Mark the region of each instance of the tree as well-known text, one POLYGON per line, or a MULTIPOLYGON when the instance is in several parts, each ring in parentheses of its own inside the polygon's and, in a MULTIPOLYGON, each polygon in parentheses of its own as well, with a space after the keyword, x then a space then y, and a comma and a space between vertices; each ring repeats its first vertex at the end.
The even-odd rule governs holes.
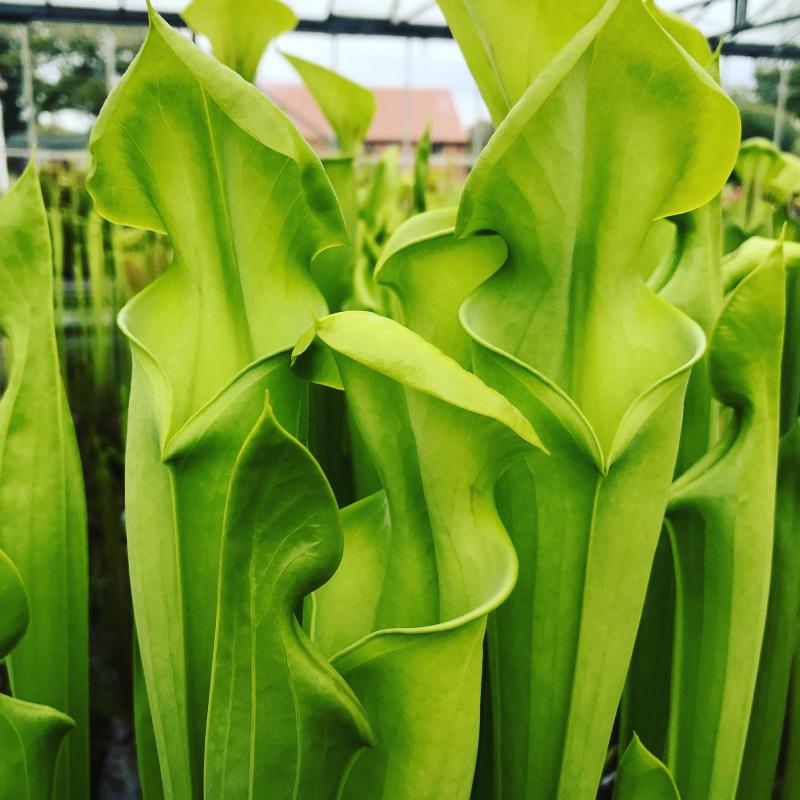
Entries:
POLYGON ((7 135, 24 129, 25 124, 22 118, 21 97, 21 75, 19 47, 19 41, 13 28, 9 26, 2 26, 0 30, 0 73, 3 77, 3 85, 0 89, 0 99, 2 99, 4 128, 7 135))
MULTIPOLYGON (((34 104, 37 111, 57 112, 66 108, 97 115, 106 97, 106 68, 101 49, 102 29, 76 25, 36 23, 30 27, 30 43, 34 72, 34 104)), ((2 97, 6 135, 25 130, 22 97, 22 69, 20 61, 20 41, 17 28, 10 26, 0 27, 0 71, 6 84, 2 97)), ((116 72, 121 73, 126 69, 143 39, 143 31, 123 34, 123 40, 116 46, 115 59, 116 72)))
MULTIPOLYGON (((756 72, 756 91, 759 99, 773 107, 777 105, 778 93, 778 87, 780 79, 780 71, 776 66, 758 68, 756 72)), ((788 112, 796 116, 800 116, 800 63, 794 63, 790 69, 789 73, 787 107, 788 112)))

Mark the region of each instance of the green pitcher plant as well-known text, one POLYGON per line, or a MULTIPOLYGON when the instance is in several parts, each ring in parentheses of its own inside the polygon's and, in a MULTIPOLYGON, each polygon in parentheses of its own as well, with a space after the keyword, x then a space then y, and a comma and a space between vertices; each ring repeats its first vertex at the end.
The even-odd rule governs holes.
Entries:
POLYGON ((499 128, 467 181, 454 231, 457 238, 492 230, 504 239, 509 254, 491 278, 479 286, 461 306, 460 321, 474 341, 474 370, 530 416, 552 456, 545 462, 535 454, 501 480, 501 511, 521 559, 518 588, 498 611, 490 631, 495 796, 577 798, 594 796, 638 624, 676 456, 686 381, 705 344, 701 329, 642 284, 635 257, 653 219, 685 212, 704 204, 719 191, 735 158, 738 129, 735 109, 701 67, 680 49, 644 5, 635 2, 579 3, 569 10, 539 3, 534 14, 517 5, 473 2, 441 4, 499 128), (520 48, 536 56, 526 57, 527 73, 517 67, 520 48))
POLYGON ((431 344, 398 323, 370 313, 352 311, 319 320, 294 351, 299 360, 311 359, 311 374, 328 385, 341 385, 347 392, 352 413, 377 468, 383 490, 341 511, 345 540, 343 562, 331 581, 317 592, 308 625, 317 644, 355 690, 375 728, 376 744, 359 757, 344 788, 343 798, 404 797, 469 797, 478 742, 484 631, 488 614, 499 606, 514 587, 518 562, 495 506, 494 489, 498 477, 514 457, 541 444, 529 422, 508 401, 431 344))
POLYGON ((675 482, 666 514, 676 571, 676 613, 670 719, 666 758, 684 798, 735 798, 755 689, 770 592, 778 453, 781 362, 785 311, 785 278, 780 245, 764 264, 740 283, 728 298, 711 340, 709 369, 716 398, 733 413, 722 439, 675 482))
POLYGON ((182 17, 193 30, 208 37, 216 57, 224 64, 250 82, 255 80, 258 67, 265 51, 273 40, 296 27, 298 20, 293 11, 280 0, 240 0, 234 8, 227 0, 191 0, 182 13, 182 17))
POLYGON ((681 800, 674 781, 667 767, 647 750, 638 737, 634 734, 619 762, 617 778, 614 788, 613 800, 681 800))
POLYGON ((742 142, 736 165, 735 173, 740 182, 739 194, 726 207, 725 246, 726 252, 731 252, 752 237, 770 237, 780 235, 782 226, 787 226, 783 234, 785 239, 798 240, 800 225, 798 218, 798 198, 800 194, 800 160, 794 154, 781 152, 776 146, 767 140, 757 137, 742 142))
MULTIPOLYGON (((83 800, 89 793, 88 568, 85 503, 82 472, 72 420, 62 382, 54 320, 53 263, 47 215, 35 167, 31 163, 8 194, 0 200, 0 333, 6 341, 8 380, 0 400, 0 545, 21 575, 30 609, 30 624, 22 641, 5 657, 14 701, 53 708, 53 714, 42 712, 51 724, 51 749, 66 734, 65 718, 74 720, 75 729, 65 741, 54 779, 55 796, 69 800, 83 800)), ((38 711, 26 705, 31 715, 25 726, 24 737, 36 735, 38 711)), ((46 796, 31 789, 30 798, 46 796)))
MULTIPOLYGON (((783 248, 786 275, 785 298, 786 309, 781 370, 780 407, 780 430, 774 536, 769 601, 759 668, 737 796, 742 800, 747 797, 767 797, 775 779, 781 745, 781 737, 795 646, 795 628, 800 608, 800 547, 797 498, 800 494, 800 441, 798 419, 800 412, 800 355, 797 344, 800 319, 798 314, 800 263, 800 245, 785 241, 783 248)), ((754 237, 724 259, 723 276, 727 290, 733 290, 767 259, 776 246, 776 241, 754 237)))
MULTIPOLYGON (((620 747, 626 746, 635 731, 646 747, 660 758, 665 758, 672 668, 675 591, 675 573, 668 532, 664 529, 659 540, 621 708, 620 747)), ((673 227, 671 246, 656 269, 647 278, 648 285, 662 297, 684 312, 702 328, 706 338, 710 340, 724 303, 722 263, 722 197, 718 195, 700 208, 656 223, 673 227)), ((721 436, 721 409, 712 392, 708 353, 692 367, 684 404, 684 413, 675 476, 679 476, 706 454, 721 436)), ((703 35, 680 18, 647 4, 658 21, 715 80, 719 82, 719 51, 713 55, 703 35)))
MULTIPOLYGON (((253 88, 192 46, 151 11, 151 30, 144 48, 106 106, 93 134, 94 170, 88 182, 98 210, 109 219, 168 233, 176 255, 171 269, 132 300, 119 319, 134 352, 127 460, 127 517, 132 587, 145 690, 150 708, 164 794, 169 797, 238 796, 249 763, 237 755, 229 727, 215 721, 244 713, 237 701, 240 690, 255 723, 265 704, 251 701, 240 670, 252 660, 227 647, 239 623, 239 588, 228 600, 228 541, 233 565, 244 557, 230 523, 239 496, 248 494, 253 469, 240 466, 264 458, 264 447, 247 444, 263 437, 257 423, 269 391, 269 414, 288 436, 305 436, 307 386, 300 372, 290 370, 289 350, 305 327, 324 316, 325 300, 311 281, 308 266, 319 251, 342 242, 346 234, 335 195, 319 161, 282 115, 253 88), (179 150, 164 149, 165 137, 175 147, 211 148, 217 155, 212 165, 200 158, 183 162, 179 150), (173 92, 174 120, 163 117, 165 86, 173 92), (114 188, 122 181, 133 189, 123 203, 114 188), (131 125, 140 129, 132 140, 131 125)), ((491 605, 499 603, 513 584, 513 551, 506 545, 499 588, 475 588, 470 581, 465 600, 452 600, 435 618, 387 623, 389 627, 447 624, 469 613, 471 649, 478 651, 462 701, 473 719, 464 728, 465 751, 457 762, 438 752, 437 761, 458 766, 458 792, 468 789, 477 741, 482 627, 491 605)), ((354 752, 331 753, 331 766, 320 765, 316 779, 298 768, 296 780, 306 797, 318 797, 323 784, 335 797, 351 757, 370 740, 370 728, 354 700, 330 670, 323 670, 341 697, 334 718, 347 723, 354 752)), ((538 442, 529 425, 506 401, 448 359, 444 360, 473 391, 488 395, 526 439, 538 442)), ((375 361, 401 357, 404 349, 374 337, 375 361)), ((300 659, 297 673, 304 674, 322 658, 304 659, 279 635, 273 645, 300 659)), ((330 714, 334 696, 321 706, 309 695, 308 713, 330 714)), ((273 692, 299 687, 300 676, 291 675, 291 684, 276 675, 273 692)), ((280 576, 264 575, 264 597, 281 586, 280 576)), ((264 740, 265 749, 278 738, 289 746, 296 738, 278 730, 264 740)), ((292 590, 288 584, 284 618, 291 629, 292 590)), ((258 526, 245 501, 241 525, 258 526)), ((285 771, 265 769, 277 788, 285 771)), ((256 643, 239 639, 259 664, 256 643)), ((415 702, 399 703, 397 712, 409 716, 415 702)), ((414 532, 423 551, 431 546, 423 532, 414 532)), ((263 546, 280 558, 280 540, 263 546)), ((367 791, 392 779, 378 776, 367 791)), ((316 569, 331 571, 331 557, 316 569)), ((319 691, 312 671, 310 692, 319 691)), ((491 517, 483 536, 491 540, 491 517)), ((464 667, 455 654, 453 670, 464 667)), ((278 612, 273 600, 263 608, 278 612)), ((261 591, 250 588, 252 603, 261 591)))
MULTIPOLYGON (((54 796, 57 759, 63 740, 74 728, 73 720, 57 710, 0 693, 0 799, 5 800, 47 800, 54 796)), ((0 659, 8 657, 24 636, 30 620, 30 612, 28 596, 20 574, 6 554, 0 549, 0 659)))
POLYGON ((150 31, 144 47, 108 101, 94 129, 91 149, 95 165, 88 184, 99 212, 113 221, 167 233, 175 253, 170 269, 133 299, 119 319, 134 357, 126 463, 127 527, 136 628, 166 797, 201 797, 208 700, 211 681, 221 540, 231 469, 263 406, 264 393, 269 389, 274 416, 294 436, 305 430, 307 411, 305 383, 289 371, 289 350, 314 316, 326 313, 325 301, 306 268, 316 252, 345 240, 344 224, 332 188, 317 158, 287 120, 254 87, 201 52, 152 11, 150 31), (130 188, 123 198, 116 189, 122 183, 130 188))

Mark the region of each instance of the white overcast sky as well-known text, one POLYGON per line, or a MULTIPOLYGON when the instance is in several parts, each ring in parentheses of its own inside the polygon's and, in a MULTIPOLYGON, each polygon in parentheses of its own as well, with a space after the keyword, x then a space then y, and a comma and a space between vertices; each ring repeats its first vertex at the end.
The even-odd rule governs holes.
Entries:
MULTIPOLYGON (((398 37, 332 36, 317 34, 288 33, 280 39, 279 46, 286 51, 334 68, 354 80, 370 86, 409 84, 418 87, 446 87, 452 91, 463 123, 468 126, 486 113, 462 57, 454 42, 445 40, 406 40, 398 37)), ((325 18, 331 6, 338 15, 388 17, 393 12, 396 19, 409 19, 419 23, 439 24, 444 21, 435 4, 419 0, 285 0, 301 18, 325 18)), ((684 11, 684 15, 696 24, 708 35, 723 33, 731 27, 733 0, 715 0, 707 8, 684 11)), ((752 86, 755 62, 746 58, 725 58, 723 62, 723 84, 729 89, 739 86, 752 86)), ((258 78, 260 82, 297 82, 297 76, 280 56, 272 49, 261 62, 258 78)), ((794 11, 799 0, 749 0, 749 17, 756 21, 784 16, 794 11)), ((800 22, 785 26, 765 28, 742 35, 741 40, 800 42, 800 22)), ((120 6, 120 0, 51 0, 51 4, 111 8, 120 6)), ((187 0, 155 0, 156 7, 163 11, 181 11, 187 0)), ((692 0, 662 0, 661 5, 673 11, 691 5, 692 0)), ((123 0, 122 4, 129 9, 144 8, 144 0, 123 0)))

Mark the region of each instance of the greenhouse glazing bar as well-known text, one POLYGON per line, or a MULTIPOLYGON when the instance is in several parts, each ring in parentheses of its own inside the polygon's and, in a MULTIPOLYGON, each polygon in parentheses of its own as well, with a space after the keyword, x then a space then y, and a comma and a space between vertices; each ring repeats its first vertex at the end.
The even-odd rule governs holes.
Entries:
MULTIPOLYGON (((103 9, 84 7, 0 3, 0 23, 24 24, 39 21, 116 25, 144 26, 147 22, 147 12, 124 9, 103 9)), ((332 34, 395 36, 407 38, 434 39, 452 39, 449 28, 439 25, 418 24, 410 21, 330 15, 324 19, 317 20, 301 19, 296 31, 332 34)), ((775 58, 800 60, 800 46, 723 41, 722 54, 730 56, 742 56, 756 58, 775 58)), ((183 21, 178 13, 163 13, 163 17, 173 26, 184 26, 183 21)), ((795 17, 782 18, 773 24, 784 23, 800 18, 798 13, 795 17)), ((720 37, 710 37, 709 43, 716 48, 720 37)), ((743 29, 763 26, 770 23, 761 23, 757 26, 745 24, 743 29)))
MULTIPOLYGON (((726 56, 740 56, 754 58, 782 59, 791 60, 800 60, 800 46, 792 45, 779 45, 723 41, 722 46, 722 54, 726 56)), ((720 37, 709 37, 709 43, 713 50, 719 45, 720 37)))
MULTIPOLYGON (((113 9, 43 5, 0 3, 0 23, 27 23, 41 21, 116 25, 147 26, 147 12, 143 10, 113 9)), ((452 38, 448 29, 440 25, 429 25, 400 22, 393 23, 387 19, 381 19, 330 15, 326 18, 318 20, 301 19, 296 30, 302 32, 361 35, 386 35, 415 38, 452 38)), ((172 26, 186 26, 179 13, 164 12, 160 15, 172 26)))

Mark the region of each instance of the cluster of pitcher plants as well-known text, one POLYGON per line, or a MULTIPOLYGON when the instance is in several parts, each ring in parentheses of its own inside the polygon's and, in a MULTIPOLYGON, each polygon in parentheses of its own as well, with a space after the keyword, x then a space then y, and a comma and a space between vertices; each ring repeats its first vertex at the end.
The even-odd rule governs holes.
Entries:
MULTIPOLYGON (((169 241, 170 266, 128 301, 117 321, 133 355, 125 459, 125 527, 135 628, 133 674, 138 772, 144 800, 592 800, 604 786, 619 800, 800 800, 800 702, 791 699, 800 609, 800 253, 797 207, 800 162, 757 140, 741 147, 738 111, 718 83, 718 58, 697 30, 645 0, 438 0, 497 128, 452 208, 426 209, 428 139, 419 146, 412 203, 401 209, 386 195, 392 158, 379 162, 366 197, 359 198, 355 166, 375 110, 372 94, 324 67, 287 55, 335 131, 338 153, 321 160, 287 119, 251 82, 266 44, 297 22, 279 0, 193 0, 184 19, 213 44, 210 56, 151 10, 148 39, 105 105, 92 133, 89 189, 98 217, 169 241), (723 209, 722 192, 733 172, 736 198, 723 209)), ((37 172, 31 165, 0 204, 0 322, 7 374, 0 406, 0 645, 11 693, 0 695, 0 800, 84 800, 90 796, 87 517, 81 465, 60 365, 51 229, 37 172)))

